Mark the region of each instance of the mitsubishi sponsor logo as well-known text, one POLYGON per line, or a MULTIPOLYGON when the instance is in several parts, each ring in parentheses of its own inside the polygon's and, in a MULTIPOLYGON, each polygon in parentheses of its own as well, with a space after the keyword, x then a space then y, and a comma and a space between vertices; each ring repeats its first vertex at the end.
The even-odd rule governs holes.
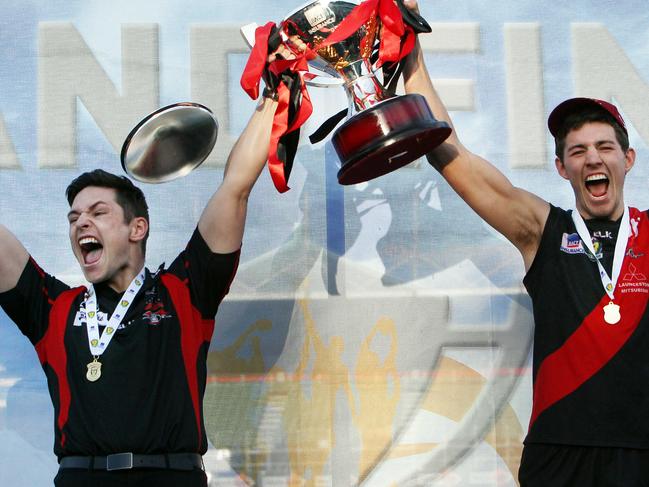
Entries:
POLYGON ((637 269, 635 265, 632 263, 630 263, 628 272, 623 276, 623 281, 627 282, 628 281, 646 281, 646 276, 637 269))
POLYGON ((635 264, 630 262, 627 270, 621 277, 621 281, 618 285, 622 293, 642 293, 649 294, 649 282, 647 282, 647 276, 637 268, 635 264))

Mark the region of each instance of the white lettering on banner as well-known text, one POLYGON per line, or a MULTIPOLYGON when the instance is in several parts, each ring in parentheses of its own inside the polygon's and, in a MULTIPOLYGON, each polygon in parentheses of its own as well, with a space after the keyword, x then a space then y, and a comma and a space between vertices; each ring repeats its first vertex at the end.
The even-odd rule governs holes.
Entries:
MULTIPOLYGON (((191 99, 208 107, 216 114, 219 122, 219 135, 218 150, 214 150, 210 156, 204 164, 215 165, 224 165, 227 157, 234 142, 234 138, 229 130, 230 96, 228 96, 229 84, 229 55, 239 53, 247 55, 249 51, 239 31, 239 27, 231 26, 222 26, 211 24, 197 24, 192 26, 190 31, 191 69, 191 99)), ((240 72, 234 78, 240 77, 240 72)))
MULTIPOLYGON (((468 22, 466 23, 431 23, 432 33, 420 35, 420 41, 423 51, 430 53, 478 53, 480 49, 480 23, 468 22)), ((471 111, 475 110, 474 80, 468 79, 435 79, 434 84, 440 96, 449 110, 471 111)))
POLYGON ((539 23, 507 23, 504 29, 505 57, 507 96, 509 151, 509 168, 545 168, 548 164, 545 139, 546 135, 543 84, 541 29, 539 23))
MULTIPOLYGON (((83 104, 117 153, 129 130, 145 115, 159 106, 159 34, 157 24, 123 24, 122 31, 121 84, 113 82, 74 25, 68 22, 41 22, 38 31, 38 167, 76 167, 77 100, 83 104)), ((504 23, 504 47, 510 168, 545 168, 547 164, 542 48, 540 23, 504 23)), ((574 23, 571 27, 576 94, 615 100, 644 140, 649 141, 649 112, 643 109, 649 104, 649 86, 635 68, 632 62, 604 25, 597 23, 574 23)), ((206 164, 222 165, 233 143, 233 134, 229 133, 230 99, 226 91, 231 88, 228 55, 248 53, 237 26, 214 24, 195 24, 190 29, 191 99, 210 107, 218 116, 220 124, 219 145, 206 164)), ((476 54, 480 52, 480 24, 475 22, 459 23, 432 23, 432 33, 420 36, 423 49, 429 53, 463 53, 476 54)), ((450 110, 475 111, 475 79, 439 79, 434 81, 442 98, 450 110)), ((20 164, 6 123, 0 115, 0 170, 19 168, 20 164)))
POLYGON ((420 38, 422 47, 427 51, 438 52, 446 52, 455 53, 459 52, 476 53, 480 52, 480 24, 477 22, 438 22, 440 23, 431 22, 430 24, 432 31, 428 34, 423 34, 420 38))
POLYGON ((14 146, 7 132, 4 120, 0 114, 0 169, 16 169, 20 168, 14 146))
POLYGON ((576 96, 589 96, 609 100, 613 98, 624 113, 626 121, 632 123, 644 141, 649 142, 649 113, 646 108, 649 104, 649 86, 642 78, 631 61, 604 25, 597 23, 573 23, 572 28, 574 75, 576 91, 576 96))
POLYGON ((159 106, 159 89, 158 28, 156 24, 128 24, 122 26, 122 69, 121 94, 100 64, 75 27, 68 22, 44 22, 39 24, 38 87, 38 167, 75 167, 77 122, 76 117, 78 99, 84 105, 115 150, 119 151, 124 140, 132 128, 141 118, 159 106))

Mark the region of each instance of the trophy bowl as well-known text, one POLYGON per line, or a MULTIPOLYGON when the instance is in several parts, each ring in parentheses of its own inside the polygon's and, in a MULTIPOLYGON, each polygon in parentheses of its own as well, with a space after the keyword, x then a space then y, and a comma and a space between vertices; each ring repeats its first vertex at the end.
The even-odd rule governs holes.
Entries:
POLYGON ((121 161, 124 171, 130 176, 139 181, 149 183, 162 183, 184 176, 200 165, 210 154, 216 142, 218 131, 218 123, 212 112, 205 106, 195 103, 184 102, 170 105, 159 109, 150 114, 137 124, 126 138, 121 151, 121 161))
POLYGON ((385 90, 375 74, 370 60, 380 27, 380 22, 377 17, 371 17, 355 32, 345 39, 331 44, 323 44, 336 28, 358 5, 356 1, 317 0, 311 1, 296 9, 283 20, 283 30, 289 41, 295 35, 318 55, 308 63, 316 69, 331 75, 342 78, 349 104, 348 118, 332 135, 332 143, 341 161, 338 177, 339 184, 348 185, 371 180, 408 164, 429 152, 443 142, 451 134, 451 127, 445 122, 436 120, 424 97, 418 94, 392 95, 385 90))

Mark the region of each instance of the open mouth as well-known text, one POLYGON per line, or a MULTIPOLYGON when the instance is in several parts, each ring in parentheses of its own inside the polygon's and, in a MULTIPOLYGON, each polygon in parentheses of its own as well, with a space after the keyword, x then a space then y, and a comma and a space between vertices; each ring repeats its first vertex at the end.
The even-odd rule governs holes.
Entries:
POLYGON ((79 240, 79 244, 81 251, 83 259, 85 265, 91 265, 97 262, 101 257, 103 249, 103 245, 94 237, 84 237, 79 240))
POLYGON ((587 190, 591 195, 595 197, 599 197, 604 196, 607 192, 609 184, 609 178, 604 174, 599 173, 588 176, 585 181, 585 186, 587 190))

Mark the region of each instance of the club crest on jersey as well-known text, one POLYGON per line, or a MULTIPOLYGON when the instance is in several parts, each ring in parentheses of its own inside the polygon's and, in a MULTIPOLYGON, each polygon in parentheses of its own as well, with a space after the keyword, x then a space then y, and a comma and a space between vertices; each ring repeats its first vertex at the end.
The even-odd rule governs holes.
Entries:
POLYGON ((561 246, 560 249, 563 252, 570 254, 581 254, 585 253, 584 247, 581 239, 577 233, 563 233, 561 246))
POLYGON ((145 307, 145 311, 143 315, 143 319, 151 325, 155 326, 160 324, 163 319, 171 318, 171 314, 166 311, 162 302, 158 301, 148 303, 145 307))
POLYGON ((600 241, 595 239, 593 241, 593 249, 595 252, 595 256, 594 258, 588 251, 587 255, 588 257, 591 261, 595 261, 595 258, 600 259, 600 261, 603 257, 603 247, 600 241))

